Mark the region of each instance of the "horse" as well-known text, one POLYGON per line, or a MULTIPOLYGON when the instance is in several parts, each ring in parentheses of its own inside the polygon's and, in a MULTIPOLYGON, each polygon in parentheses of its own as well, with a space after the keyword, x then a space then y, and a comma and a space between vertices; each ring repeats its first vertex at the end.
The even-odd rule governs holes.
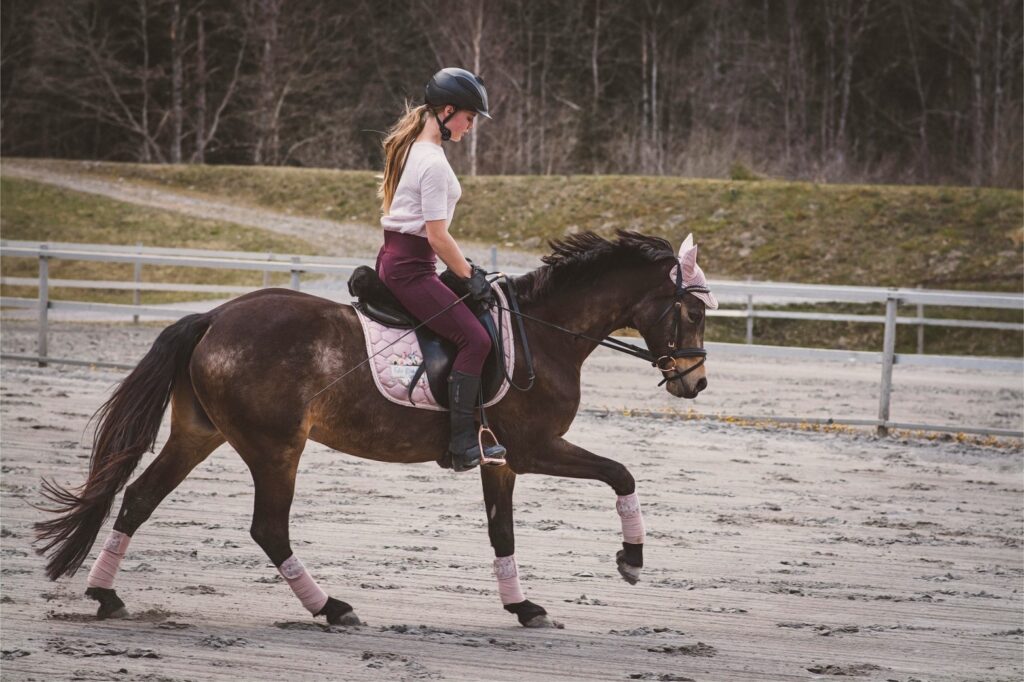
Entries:
MULTIPOLYGON (((128 615, 112 584, 130 540, 162 500, 220 445, 229 443, 251 471, 255 497, 250 533, 310 613, 338 626, 362 623, 349 603, 328 596, 295 556, 289 542, 289 516, 301 454, 308 439, 345 454, 382 462, 417 463, 433 461, 447 449, 449 417, 442 412, 414 409, 389 402, 374 388, 360 325, 353 307, 291 290, 272 288, 244 294, 205 313, 188 315, 162 330, 152 347, 97 412, 88 477, 82 486, 71 490, 44 479, 42 490, 55 517, 36 523, 38 554, 49 555, 45 571, 51 580, 74 575, 88 555, 120 489, 125 491, 113 528, 89 574, 86 594, 98 602, 99 619, 128 615), (153 451, 166 406, 171 405, 170 435, 157 456, 141 475, 125 487, 144 452, 153 451)), ((602 340, 623 327, 637 330, 647 344, 646 356, 661 374, 664 387, 673 397, 692 398, 706 388, 704 339, 705 311, 712 301, 696 259, 696 246, 678 257, 667 240, 620 230, 609 240, 588 231, 549 242, 552 250, 539 268, 513 279, 533 358, 535 381, 528 392, 511 391, 487 413, 490 427, 507 449, 506 466, 480 468, 489 536, 502 606, 525 627, 556 627, 545 608, 526 599, 519 583, 513 527, 513 493, 517 475, 534 474, 600 480, 614 490, 624 541, 615 558, 620 575, 631 584, 639 580, 643 563, 644 525, 634 478, 624 465, 588 451, 564 439, 579 407, 581 366, 602 340)), ((518 364, 511 379, 523 382, 527 368, 518 364)), ((522 355, 524 338, 516 337, 516 358, 522 355)))

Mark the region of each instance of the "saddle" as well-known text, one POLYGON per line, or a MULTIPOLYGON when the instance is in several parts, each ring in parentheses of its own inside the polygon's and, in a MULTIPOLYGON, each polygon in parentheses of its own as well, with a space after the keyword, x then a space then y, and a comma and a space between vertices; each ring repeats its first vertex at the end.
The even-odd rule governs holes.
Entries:
MULTIPOLYGON (((375 382, 385 397, 400 404, 429 409, 448 409, 448 381, 457 351, 455 344, 435 333, 426 326, 420 326, 412 335, 407 332, 420 324, 400 303, 370 266, 358 266, 348 281, 349 292, 355 300, 352 305, 359 314, 366 338, 368 354, 373 355, 385 347, 390 348, 375 356, 372 366, 375 382)), ((506 371, 511 376, 513 362, 511 328, 506 322, 499 331, 495 314, 470 298, 464 301, 487 332, 492 342, 492 347, 483 367, 481 381, 484 407, 497 402, 507 391, 506 371), (500 348, 505 350, 501 357, 497 354, 500 348)), ((459 298, 468 292, 463 282, 447 269, 439 277, 459 298)), ((495 285, 495 294, 502 302, 505 297, 504 291, 495 285)))

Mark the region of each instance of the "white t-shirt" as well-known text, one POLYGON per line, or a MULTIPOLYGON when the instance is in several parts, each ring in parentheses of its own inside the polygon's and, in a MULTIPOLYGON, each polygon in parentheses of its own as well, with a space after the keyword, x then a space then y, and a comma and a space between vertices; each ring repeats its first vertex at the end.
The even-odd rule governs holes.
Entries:
POLYGON ((381 217, 381 224, 385 230, 426 237, 425 221, 446 219, 450 227, 458 200, 461 196, 461 186, 441 146, 430 142, 414 142, 409 152, 405 167, 391 204, 389 214, 381 217))

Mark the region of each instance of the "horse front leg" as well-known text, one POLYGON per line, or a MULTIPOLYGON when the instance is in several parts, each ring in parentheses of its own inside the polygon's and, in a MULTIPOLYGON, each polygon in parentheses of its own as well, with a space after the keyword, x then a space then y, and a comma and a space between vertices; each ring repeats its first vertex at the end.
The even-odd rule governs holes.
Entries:
POLYGON ((625 466, 613 460, 596 455, 559 437, 546 448, 538 448, 535 455, 514 462, 517 473, 536 473, 563 477, 599 480, 609 485, 617 495, 616 510, 620 518, 623 538, 622 549, 616 553, 617 568, 622 578, 632 585, 639 581, 643 562, 643 546, 645 538, 645 531, 642 513, 635 488, 635 480, 625 466))
POLYGON ((550 618, 544 608, 526 599, 520 586, 516 561, 512 501, 516 475, 508 466, 481 468, 485 508, 487 514, 489 539, 495 553, 494 573, 498 583, 499 595, 505 610, 516 615, 521 625, 532 628, 563 626, 550 618))

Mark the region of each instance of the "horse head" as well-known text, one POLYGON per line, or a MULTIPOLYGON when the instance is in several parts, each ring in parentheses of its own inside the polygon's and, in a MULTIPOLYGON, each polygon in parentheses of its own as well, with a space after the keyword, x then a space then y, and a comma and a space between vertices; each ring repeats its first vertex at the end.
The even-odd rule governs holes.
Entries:
POLYGON ((706 310, 718 308, 718 302, 708 289, 706 277, 697 262, 698 247, 693 244, 692 235, 687 235, 675 260, 656 262, 659 272, 656 286, 650 288, 633 310, 631 326, 640 332, 663 375, 667 391, 676 397, 693 398, 708 386, 704 364, 706 352, 703 348, 706 310))

